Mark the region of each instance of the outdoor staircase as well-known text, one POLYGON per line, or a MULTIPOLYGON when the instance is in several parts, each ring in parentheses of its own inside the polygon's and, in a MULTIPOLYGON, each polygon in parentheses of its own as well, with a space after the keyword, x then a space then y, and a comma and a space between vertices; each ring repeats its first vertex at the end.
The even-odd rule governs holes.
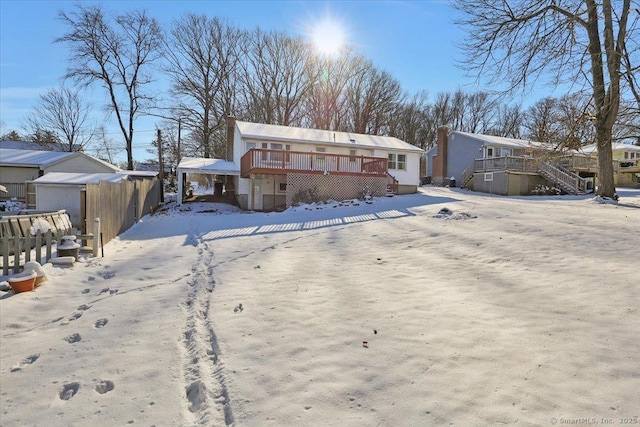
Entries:
POLYGON ((586 181, 578 175, 563 168, 551 164, 547 162, 543 162, 539 164, 538 173, 554 185, 558 187, 568 194, 586 194, 586 181))
POLYGON ((399 183, 397 179, 393 176, 387 172, 386 174, 387 174, 388 179, 387 186, 386 195, 390 197, 395 195, 398 194, 398 187, 399 183))
POLYGON ((468 188, 467 185, 473 180, 474 174, 474 164, 472 163, 468 168, 464 170, 461 176, 462 178, 462 182, 460 183, 460 187, 463 188, 468 188))

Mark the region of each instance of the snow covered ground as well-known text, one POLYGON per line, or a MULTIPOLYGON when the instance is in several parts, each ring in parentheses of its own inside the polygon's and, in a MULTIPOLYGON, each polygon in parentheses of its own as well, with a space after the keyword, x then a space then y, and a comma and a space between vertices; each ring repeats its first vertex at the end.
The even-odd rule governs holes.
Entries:
POLYGON ((83 259, 71 268, 45 265, 50 279, 34 292, 18 294, 0 292, 0 425, 293 426, 552 425, 588 418, 615 423, 640 416, 640 341, 640 190, 621 190, 619 204, 602 203, 591 196, 502 197, 427 186, 414 195, 295 208, 282 213, 247 213, 219 204, 168 205, 105 246, 104 257, 83 259))

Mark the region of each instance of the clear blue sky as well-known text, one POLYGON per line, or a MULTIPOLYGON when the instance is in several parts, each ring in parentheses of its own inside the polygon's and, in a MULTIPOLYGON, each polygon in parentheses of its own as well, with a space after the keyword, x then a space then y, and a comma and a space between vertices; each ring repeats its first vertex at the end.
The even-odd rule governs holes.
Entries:
MULTIPOLYGON (((453 25, 454 12, 448 1, 434 0, 412 1, 209 1, 116 1, 101 2, 107 11, 118 12, 145 9, 166 28, 176 19, 186 13, 206 14, 223 18, 242 28, 251 29, 258 26, 264 29, 281 31, 306 37, 313 25, 328 16, 335 20, 345 29, 347 41, 379 68, 391 73, 409 94, 426 89, 432 98, 439 92, 461 89, 468 91, 482 90, 455 65, 462 55, 454 45, 463 38, 460 30, 453 25)), ((78 1, 54 1, 0 0, 0 118, 4 132, 11 129, 21 131, 25 116, 36 103, 39 95, 47 89, 58 87, 66 68, 67 48, 64 44, 54 44, 53 39, 62 35, 66 28, 57 17, 58 10, 72 11, 78 1)), ((136 124, 137 133, 133 144, 148 145, 153 138, 154 121, 146 119, 136 124)), ((94 95, 98 100, 93 107, 102 122, 100 91, 95 88, 94 95)), ((143 152, 135 160, 143 160, 151 156, 143 152)), ((114 130, 115 122, 112 118, 106 125, 114 130)))

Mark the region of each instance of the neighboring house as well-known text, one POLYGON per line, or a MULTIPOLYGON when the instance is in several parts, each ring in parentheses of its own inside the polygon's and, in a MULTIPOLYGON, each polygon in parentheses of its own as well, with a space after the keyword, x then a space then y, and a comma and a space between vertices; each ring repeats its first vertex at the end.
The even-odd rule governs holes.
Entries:
POLYGON ((80 152, 63 152, 28 150, 0 148, 0 184, 4 185, 8 190, 7 194, 0 195, 0 197, 11 198, 15 197, 26 201, 28 206, 36 202, 33 200, 27 200, 26 182, 34 180, 50 172, 100 173, 115 173, 119 168, 101 160, 80 152))
MULTIPOLYGON (((614 164, 614 185, 622 187, 640 187, 640 146, 636 145, 616 143, 612 145, 612 157, 614 164)), ((578 151, 587 156, 597 162, 597 146, 595 144, 583 147, 578 151)))
MULTIPOLYGON (((591 156, 575 151, 556 152, 554 145, 539 142, 454 131, 450 132, 447 127, 440 127, 438 131, 437 145, 427 153, 427 173, 435 185, 459 186, 483 192, 504 195, 524 195, 539 194, 542 188, 556 188, 570 194, 578 194, 593 191, 597 183, 598 166, 597 161, 597 153, 591 152, 591 156)), ((626 150, 614 148, 621 160, 614 160, 614 171, 617 185, 637 185, 640 166, 637 161, 640 150, 630 149, 625 146, 626 150)))
MULTIPOLYGON (((46 151, 54 151, 58 152, 69 151, 64 149, 65 147, 61 144, 56 143, 44 144, 39 143, 30 141, 20 141, 4 140, 0 142, 0 148, 13 149, 27 150, 46 151)), ((74 151, 83 151, 81 146, 77 145, 74 145, 74 151)))
POLYGON ((36 211, 54 211, 65 209, 74 227, 81 229, 83 224, 81 224, 82 209, 81 206, 81 192, 86 189, 86 185, 91 183, 93 184, 105 181, 118 183, 124 180, 134 179, 129 174, 115 173, 78 173, 50 172, 41 177, 34 180, 33 185, 35 189, 36 211))
POLYGON ((376 197, 390 193, 403 194, 416 192, 420 182, 420 158, 424 150, 393 137, 369 135, 243 122, 229 117, 227 123, 227 159, 183 159, 178 167, 179 185, 179 194, 183 194, 185 173, 205 173, 218 175, 224 181, 227 192, 233 195, 241 208, 259 211, 281 209, 303 201, 340 200, 360 197, 367 192, 376 197))

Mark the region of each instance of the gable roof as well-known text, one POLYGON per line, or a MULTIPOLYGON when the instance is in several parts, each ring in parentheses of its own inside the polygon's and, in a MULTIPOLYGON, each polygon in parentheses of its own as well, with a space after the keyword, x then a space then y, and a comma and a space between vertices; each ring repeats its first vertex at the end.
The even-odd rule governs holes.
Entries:
MULTIPOLYGON (((0 148, 15 149, 27 150, 46 151, 51 151, 62 152, 69 151, 64 149, 65 147, 60 144, 56 143, 52 143, 44 144, 39 143, 30 141, 22 141, 4 140, 0 142, 0 148)), ((74 144, 74 151, 81 151, 81 146, 77 144, 74 144)))
POLYGON ((424 152, 420 148, 394 137, 351 133, 275 125, 262 124, 238 121, 236 121, 236 126, 243 138, 248 138, 260 140, 315 144, 326 144, 343 146, 393 150, 419 152, 424 152))
POLYGON ((5 166, 30 167, 38 167, 40 168, 50 166, 61 161, 74 157, 83 157, 95 162, 99 163, 115 171, 119 170, 118 167, 104 161, 80 152, 64 152, 48 151, 28 150, 0 148, 0 165, 5 166))
POLYGON ((0 164, 7 166, 40 167, 65 159, 74 154, 70 152, 64 152, 42 151, 30 150, 14 149, 0 148, 0 164))
POLYGON ((99 183, 100 181, 117 182, 129 179, 127 174, 111 173, 77 173, 55 172, 50 172, 33 181, 34 183, 41 184, 75 185, 85 185, 91 183, 99 183))
POLYGON ((491 145, 516 148, 528 148, 551 149, 554 147, 552 144, 539 142, 535 141, 510 138, 489 135, 479 134, 457 131, 452 131, 449 135, 449 139, 455 138, 455 135, 461 135, 475 140, 481 142, 485 145, 491 145))

